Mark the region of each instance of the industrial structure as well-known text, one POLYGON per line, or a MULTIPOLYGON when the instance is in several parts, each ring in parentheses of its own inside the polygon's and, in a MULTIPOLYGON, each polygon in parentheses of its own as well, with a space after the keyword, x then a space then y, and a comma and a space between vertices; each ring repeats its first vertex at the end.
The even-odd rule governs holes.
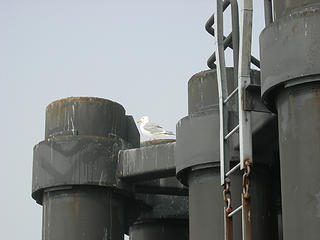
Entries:
POLYGON ((120 104, 101 98, 68 98, 56 101, 48 105, 46 111, 45 139, 34 147, 32 197, 43 206, 42 240, 121 240, 127 233, 132 240, 213 240, 241 240, 318 240, 320 235, 320 81, 320 0, 264 0, 265 16, 265 27, 260 36, 260 61, 251 55, 253 0, 215 0, 215 12, 206 24, 206 29, 214 38, 217 48, 208 61, 209 70, 195 74, 188 82, 188 115, 177 123, 176 140, 156 140, 140 143, 140 136, 133 119, 120 104), (223 36, 223 13, 229 6, 232 14, 232 34, 223 36), (226 67, 224 49, 233 48, 233 67, 226 67), (258 70, 250 69, 253 63, 258 70))

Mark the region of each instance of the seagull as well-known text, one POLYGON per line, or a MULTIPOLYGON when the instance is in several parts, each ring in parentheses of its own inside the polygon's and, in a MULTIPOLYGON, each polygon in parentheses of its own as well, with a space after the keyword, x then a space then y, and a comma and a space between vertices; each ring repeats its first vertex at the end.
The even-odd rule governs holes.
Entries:
POLYGON ((164 128, 150 121, 148 116, 143 116, 139 121, 138 119, 137 123, 141 123, 140 125, 140 129, 142 134, 147 137, 151 140, 158 139, 160 138, 173 136, 175 135, 173 132, 165 130, 164 128))

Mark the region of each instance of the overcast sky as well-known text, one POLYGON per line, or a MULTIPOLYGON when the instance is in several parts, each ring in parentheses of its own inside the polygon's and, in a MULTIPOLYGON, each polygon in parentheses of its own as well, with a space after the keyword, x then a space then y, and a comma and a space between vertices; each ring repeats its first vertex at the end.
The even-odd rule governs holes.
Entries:
MULTIPOLYGON (((178 120, 187 115, 187 82, 192 75, 207 68, 206 61, 214 49, 213 39, 204 29, 204 24, 212 13, 214 0, 89 0, 0 0, 0 74, 2 111, 0 117, 1 136, 0 140, 1 152, 1 168, 0 178, 2 185, 0 200, 0 231, 2 239, 41 239, 42 208, 31 198, 32 154, 33 146, 44 139, 45 108, 51 101, 71 96, 94 96, 110 99, 123 105, 127 112, 137 119, 144 115, 149 115, 151 119, 168 129, 175 131, 175 126, 178 120)), ((255 2, 254 36, 253 51, 258 58, 258 37, 263 25, 262 0, 255 2)), ((226 29, 230 29, 230 21, 226 20, 226 29)))

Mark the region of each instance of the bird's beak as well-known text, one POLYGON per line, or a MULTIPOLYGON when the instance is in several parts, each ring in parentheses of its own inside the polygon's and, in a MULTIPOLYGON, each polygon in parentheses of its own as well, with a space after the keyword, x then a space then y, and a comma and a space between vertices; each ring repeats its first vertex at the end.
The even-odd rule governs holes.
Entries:
POLYGON ((141 123, 142 121, 143 120, 138 120, 137 123, 141 123))

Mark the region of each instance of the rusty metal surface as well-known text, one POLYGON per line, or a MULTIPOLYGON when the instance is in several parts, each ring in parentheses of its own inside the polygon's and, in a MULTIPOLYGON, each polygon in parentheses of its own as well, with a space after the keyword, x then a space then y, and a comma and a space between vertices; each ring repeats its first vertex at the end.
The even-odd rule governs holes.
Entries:
POLYGON ((71 97, 55 101, 48 105, 46 109, 45 139, 52 138, 59 136, 90 136, 111 137, 116 136, 121 138, 130 143, 135 147, 139 147, 139 133, 132 117, 132 116, 125 116, 125 109, 120 104, 106 99, 86 97, 71 97))
POLYGON ((243 240, 252 240, 252 228, 251 211, 250 198, 248 198, 244 195, 246 194, 242 194, 242 207, 243 205, 242 212, 242 223, 243 221, 242 232, 243 240))
POLYGON ((223 200, 225 201, 224 214, 224 240, 233 240, 233 217, 228 215, 231 214, 232 210, 231 203, 231 194, 230 189, 231 181, 228 177, 225 181, 225 184, 223 192, 223 200))
POLYGON ((124 214, 122 205, 123 199, 116 195, 101 188, 89 187, 75 187, 68 189, 63 189, 51 191, 45 191, 43 199, 43 223, 42 240, 90 240, 123 240, 124 230, 124 214))
POLYGON ((58 100, 48 105, 46 109, 46 121, 45 138, 46 138, 64 135, 83 135, 109 137, 111 135, 116 135, 124 139, 126 135, 125 118, 125 110, 121 105, 112 101, 104 99, 96 98, 78 97, 80 98, 73 97, 69 98, 58 100))
POLYGON ((124 150, 119 152, 118 168, 117 173, 118 177, 124 180, 132 182, 136 181, 156 179, 159 178, 175 176, 176 167, 175 166, 175 142, 170 142, 168 143, 152 145, 135 149, 124 150))
MULTIPOLYGON (((220 184, 219 168, 208 168, 200 170, 196 170, 189 175, 189 212, 190 234, 190 239, 195 240, 199 239, 204 240, 211 240, 214 235, 214 239, 224 239, 224 204, 222 197, 222 190, 220 184)), ((272 191, 272 181, 268 178, 270 174, 258 165, 253 172, 251 185, 252 205, 251 217, 252 231, 252 239, 267 240, 277 240, 277 216, 272 210, 274 208, 271 191, 272 191)), ((242 175, 239 173, 233 176, 231 188, 232 196, 232 205, 236 208, 241 205, 242 181, 242 175)), ((227 233, 233 236, 234 240, 242 240, 241 225, 241 214, 240 212, 232 217, 232 222, 233 226, 229 225, 227 233)))
POLYGON ((233 240, 233 218, 228 216, 229 214, 229 212, 228 212, 226 207, 224 207, 224 240, 233 240))
POLYGON ((286 82, 294 80, 296 84, 313 81, 319 79, 313 76, 320 74, 320 53, 320 33, 319 29, 320 15, 320 6, 319 5, 308 8, 299 10, 294 12, 288 16, 283 17, 264 29, 260 36, 261 73, 261 79, 262 85, 261 92, 263 101, 272 111, 276 111, 273 97, 277 86, 284 85, 286 82))

